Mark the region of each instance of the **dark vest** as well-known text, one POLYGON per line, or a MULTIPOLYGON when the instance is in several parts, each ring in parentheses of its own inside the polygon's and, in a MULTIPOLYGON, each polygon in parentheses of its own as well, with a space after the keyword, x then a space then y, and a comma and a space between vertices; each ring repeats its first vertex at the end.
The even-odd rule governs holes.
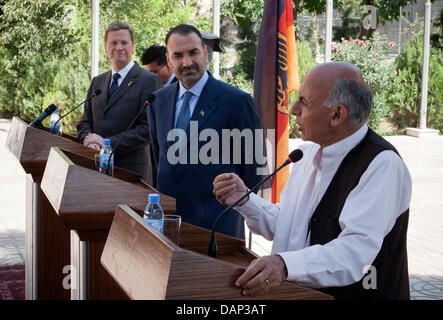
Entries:
MULTIPOLYGON (((397 150, 387 141, 369 129, 366 135, 361 142, 346 155, 339 167, 319 204, 312 216, 310 222, 311 238, 310 245, 318 244, 323 245, 337 238, 342 231, 339 224, 339 218, 345 202, 349 194, 357 185, 361 177, 373 159, 381 152, 385 150, 392 150, 398 154, 397 150)), ((322 288, 321 291, 334 296, 337 300, 348 299, 410 299, 406 243, 409 209, 398 217, 392 230, 385 237, 381 249, 372 264, 375 268, 377 277, 376 289, 365 289, 362 283, 365 275, 375 274, 370 270, 366 273, 360 281, 344 287, 338 287, 322 288)))

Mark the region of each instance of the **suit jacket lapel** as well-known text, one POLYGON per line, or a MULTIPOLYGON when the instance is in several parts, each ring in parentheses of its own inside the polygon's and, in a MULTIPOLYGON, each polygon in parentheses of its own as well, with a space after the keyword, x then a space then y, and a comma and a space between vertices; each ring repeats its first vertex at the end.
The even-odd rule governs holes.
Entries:
POLYGON ((135 83, 137 77, 138 77, 140 70, 140 68, 136 62, 123 80, 117 91, 111 96, 109 100, 105 109, 105 112, 113 105, 131 88, 132 88, 135 83))
MULTIPOLYGON (((174 82, 165 88, 166 92, 165 97, 164 104, 159 106, 159 112, 160 114, 158 118, 165 123, 167 129, 163 138, 167 141, 167 135, 170 130, 174 129, 175 112, 176 108, 177 95, 179 87, 179 82, 174 82)), ((173 144, 173 141, 168 141, 167 143, 169 146, 173 144)))
POLYGON ((190 120, 191 121, 198 121, 198 127, 200 132, 203 129, 204 125, 208 120, 214 113, 217 108, 218 104, 217 100, 219 99, 219 93, 216 89, 216 81, 211 74, 209 78, 205 86, 202 91, 190 120))
POLYGON ((93 89, 95 90, 99 88, 102 90, 102 93, 98 96, 94 98, 94 105, 101 110, 99 111, 103 113, 106 108, 108 102, 109 86, 110 81, 112 72, 108 71, 104 76, 105 77, 99 77, 97 81, 97 85, 98 86, 93 89))

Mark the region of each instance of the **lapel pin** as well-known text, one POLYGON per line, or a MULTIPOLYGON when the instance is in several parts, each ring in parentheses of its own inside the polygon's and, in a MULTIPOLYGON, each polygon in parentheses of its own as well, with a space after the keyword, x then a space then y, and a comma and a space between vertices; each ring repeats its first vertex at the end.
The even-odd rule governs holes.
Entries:
POLYGON ((131 80, 128 84, 128 87, 130 87, 133 82, 131 80))
POLYGON ((200 111, 200 116, 204 116, 204 114, 205 114, 203 110, 200 111))

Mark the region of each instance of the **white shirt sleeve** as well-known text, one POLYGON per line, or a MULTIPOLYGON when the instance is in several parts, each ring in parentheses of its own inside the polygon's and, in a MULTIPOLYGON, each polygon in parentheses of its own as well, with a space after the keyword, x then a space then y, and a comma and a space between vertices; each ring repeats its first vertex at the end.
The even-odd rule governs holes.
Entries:
POLYGON ((264 199, 253 193, 251 193, 248 201, 244 205, 235 207, 236 210, 242 214, 245 218, 246 223, 249 229, 254 233, 262 235, 265 239, 269 240, 273 240, 274 236, 275 229, 278 217, 280 213, 280 204, 274 204, 264 199))
POLYGON ((285 261, 288 271, 288 280, 297 282, 303 285, 315 288, 348 285, 361 280, 365 273, 364 268, 372 264, 381 248, 385 236, 390 232, 399 216, 409 207, 412 187, 410 174, 406 166, 399 156, 391 151, 383 151, 374 158, 361 178, 357 186, 350 192, 340 215, 339 222, 342 231, 337 238, 324 245, 315 245, 296 251, 278 253, 285 261))

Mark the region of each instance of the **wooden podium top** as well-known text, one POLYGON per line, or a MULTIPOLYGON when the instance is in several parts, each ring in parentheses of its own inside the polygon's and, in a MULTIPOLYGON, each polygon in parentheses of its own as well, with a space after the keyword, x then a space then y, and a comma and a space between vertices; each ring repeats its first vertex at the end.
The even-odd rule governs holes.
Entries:
POLYGON ((94 159, 94 155, 99 151, 88 148, 77 142, 77 138, 73 136, 65 134, 59 136, 51 133, 47 130, 43 130, 32 127, 26 122, 18 117, 14 117, 12 121, 6 142, 7 147, 17 158, 25 171, 33 176, 34 181, 38 183, 41 181, 50 150, 52 146, 60 147, 66 150, 80 154, 88 158, 94 159))
POLYGON ((333 299, 329 295, 289 282, 285 282, 277 288, 265 294, 253 298, 242 296, 239 288, 235 287, 234 282, 243 272, 253 259, 258 258, 255 254, 246 248, 244 241, 217 233, 218 257, 214 258, 207 256, 207 252, 212 231, 187 224, 182 222, 180 247, 176 245, 165 236, 150 226, 133 210, 125 205, 118 205, 100 262, 131 299, 232 299, 236 300, 269 299, 333 299))
MULTIPOLYGON (((159 193, 156 189, 150 186, 137 175, 119 168, 114 167, 114 177, 108 176, 95 170, 95 161, 84 156, 54 147, 50 152, 41 184, 41 188, 59 216, 68 229, 77 230, 81 240, 96 240, 105 239, 110 228, 117 205, 122 204, 129 204, 142 213, 148 201, 148 193, 159 193)), ((161 194, 160 203, 166 213, 175 213, 176 207, 174 198, 161 194)))

